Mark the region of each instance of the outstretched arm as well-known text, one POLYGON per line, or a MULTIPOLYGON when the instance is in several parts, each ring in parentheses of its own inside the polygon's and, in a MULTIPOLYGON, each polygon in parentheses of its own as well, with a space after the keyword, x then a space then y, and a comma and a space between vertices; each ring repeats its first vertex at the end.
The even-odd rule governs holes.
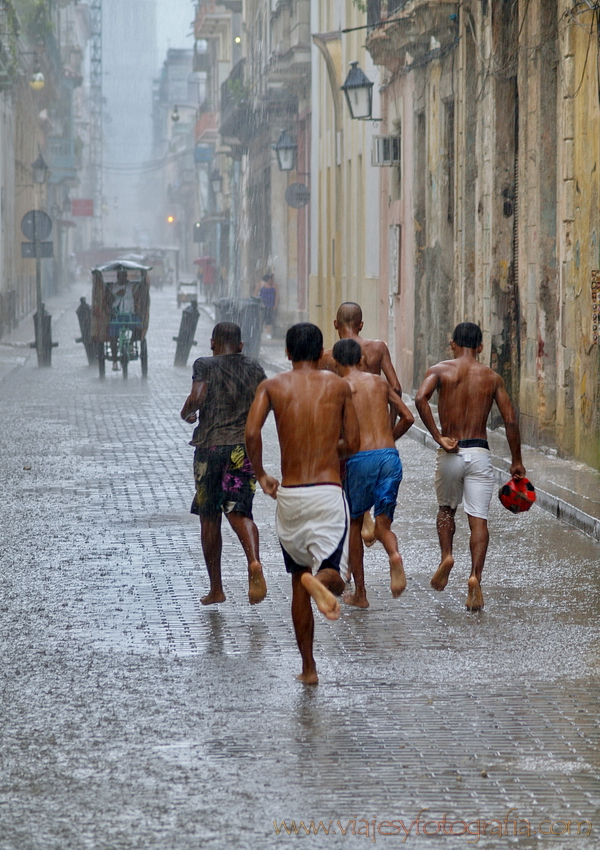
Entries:
POLYGON ((272 405, 264 382, 258 386, 253 403, 248 414, 245 431, 245 438, 246 450, 258 482, 265 493, 275 499, 279 484, 277 480, 266 473, 263 466, 262 449, 262 438, 261 431, 272 405))
POLYGON ((495 400, 505 425, 506 435, 511 452, 512 461, 510 470, 512 477, 518 480, 526 476, 526 470, 522 463, 520 430, 516 413, 507 392, 502 378, 498 375, 498 382, 495 394, 495 400))
POLYGON ((191 423, 195 423, 197 419, 196 413, 203 407, 207 391, 207 384, 202 381, 193 381, 191 393, 186 400, 180 413, 181 418, 185 421, 191 423))
POLYGON ((415 405, 424 424, 431 434, 436 443, 442 447, 446 452, 453 453, 458 453, 458 443, 455 439, 443 436, 441 434, 434 419, 429 402, 430 398, 438 387, 439 379, 437 372, 432 368, 427 371, 424 381, 423 381, 415 397, 415 405))
POLYGON ((412 413, 395 390, 390 385, 388 393, 388 400, 393 412, 397 413, 399 418, 393 429, 393 437, 395 441, 401 438, 409 429, 414 423, 414 417, 412 413))

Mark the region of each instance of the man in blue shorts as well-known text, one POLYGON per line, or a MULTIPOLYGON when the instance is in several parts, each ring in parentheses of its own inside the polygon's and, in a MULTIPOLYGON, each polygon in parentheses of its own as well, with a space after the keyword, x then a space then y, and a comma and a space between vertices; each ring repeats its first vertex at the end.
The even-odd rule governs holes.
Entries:
POLYGON ((252 504, 257 481, 245 450, 244 433, 248 413, 258 386, 267 377, 258 362, 242 354, 241 330, 237 324, 222 321, 214 327, 211 342, 213 357, 200 357, 194 362, 192 390, 181 411, 181 418, 190 423, 198 422, 191 444, 195 446, 194 469, 196 492, 191 512, 200 516, 202 547, 210 582, 210 592, 200 600, 204 606, 225 601, 221 577, 221 554, 222 550, 221 521, 224 513, 241 543, 248 563, 249 603, 256 604, 263 600, 267 591, 259 556, 259 536, 252 514, 252 504))
POLYGON ((337 373, 347 381, 350 387, 360 426, 360 447, 358 452, 347 459, 344 485, 351 515, 349 565, 354 581, 354 593, 344 596, 345 603, 364 608, 369 607, 364 582, 364 551, 361 533, 363 514, 374 506, 375 526, 375 538, 383 544, 389 558, 392 596, 399 597, 406 587, 406 579, 396 536, 391 529, 399 485, 402 479, 402 466, 395 443, 413 424, 414 417, 399 395, 383 377, 359 369, 362 353, 361 345, 353 339, 347 338, 336 343, 332 351, 337 373), (399 417, 393 429, 391 411, 399 417))

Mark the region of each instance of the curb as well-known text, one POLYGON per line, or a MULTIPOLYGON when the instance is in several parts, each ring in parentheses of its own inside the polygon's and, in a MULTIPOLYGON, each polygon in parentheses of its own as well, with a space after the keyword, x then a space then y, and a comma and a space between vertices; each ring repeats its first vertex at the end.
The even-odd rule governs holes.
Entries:
MULTIPOLYGON (((600 520, 590 515, 560 498, 536 486, 536 503, 539 507, 553 515, 559 520, 580 530, 600 542, 600 520)), ((405 435, 431 450, 436 451, 438 447, 428 431, 414 424, 405 435)), ((493 465, 497 485, 501 485, 506 482, 506 478, 509 473, 509 464, 501 458, 492 455, 493 465)))

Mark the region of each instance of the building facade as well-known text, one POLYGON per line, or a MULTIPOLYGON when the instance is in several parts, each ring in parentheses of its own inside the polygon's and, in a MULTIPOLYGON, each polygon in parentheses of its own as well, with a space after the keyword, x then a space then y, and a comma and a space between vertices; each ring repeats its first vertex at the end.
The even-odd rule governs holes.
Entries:
POLYGON ((375 63, 382 69, 383 131, 399 137, 403 159, 397 177, 392 169, 382 169, 380 252, 384 285, 393 300, 394 322, 390 339, 406 388, 417 386, 429 365, 448 355, 447 343, 454 324, 465 319, 479 323, 484 331, 484 359, 501 373, 519 410, 524 441, 576 457, 600 468, 600 364, 594 270, 600 265, 598 243, 598 46, 596 13, 588 5, 555 0, 465 2, 383 1, 369 4, 373 24, 366 43, 375 63))

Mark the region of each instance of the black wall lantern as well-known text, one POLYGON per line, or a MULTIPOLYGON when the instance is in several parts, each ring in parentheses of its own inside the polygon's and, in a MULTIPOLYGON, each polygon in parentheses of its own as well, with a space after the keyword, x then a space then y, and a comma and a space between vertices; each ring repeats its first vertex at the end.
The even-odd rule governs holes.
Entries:
POLYGON ((272 149, 276 151, 280 171, 290 171, 294 168, 297 145, 289 134, 285 130, 281 130, 280 136, 276 144, 272 145, 272 149))
POLYGON ((345 81, 341 88, 345 95, 352 118, 366 120, 371 119, 372 107, 372 92, 373 84, 359 67, 357 61, 353 61, 345 81))

